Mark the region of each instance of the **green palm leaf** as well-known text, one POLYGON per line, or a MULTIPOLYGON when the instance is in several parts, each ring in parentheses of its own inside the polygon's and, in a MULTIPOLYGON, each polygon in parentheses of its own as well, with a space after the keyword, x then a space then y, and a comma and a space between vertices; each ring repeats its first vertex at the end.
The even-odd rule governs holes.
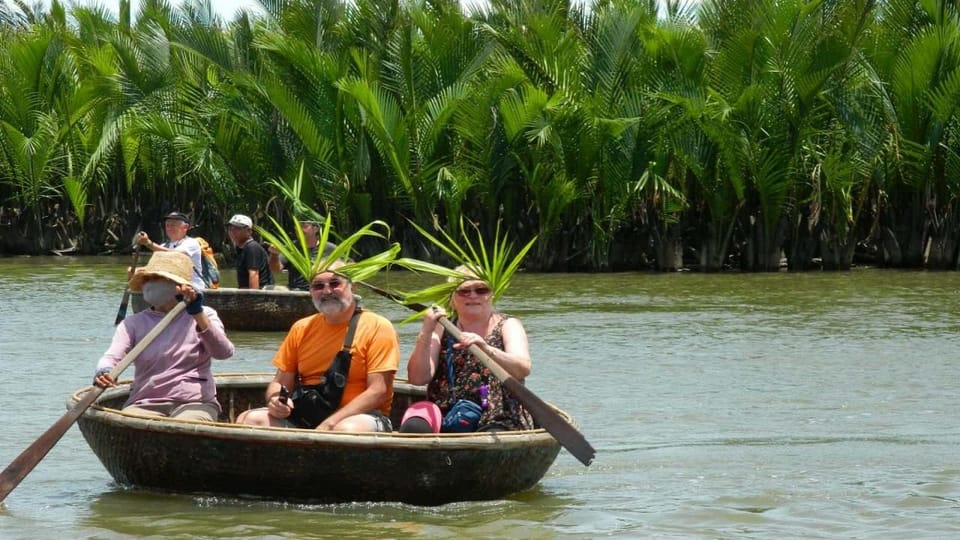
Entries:
POLYGON ((416 291, 401 293, 406 303, 439 304, 450 310, 449 296, 464 281, 478 279, 487 283, 491 288, 494 302, 509 288, 512 277, 519 268, 523 259, 536 241, 537 237, 532 238, 518 253, 512 255, 513 245, 505 232, 501 237, 501 224, 498 220, 492 244, 488 250, 477 224, 470 222, 475 237, 472 241, 462 219, 459 223, 459 234, 457 239, 440 229, 441 238, 434 236, 415 223, 410 223, 421 235, 446 254, 459 265, 467 269, 467 273, 414 259, 404 258, 396 260, 395 264, 413 271, 447 278, 446 282, 416 291))
MULTIPOLYGON (((354 282, 362 281, 372 277, 395 260, 400 251, 399 243, 393 243, 384 251, 360 261, 354 261, 351 257, 355 244, 365 237, 388 238, 390 234, 390 227, 383 221, 373 221, 350 235, 340 238, 333 250, 325 255, 322 248, 336 237, 332 229, 332 220, 329 213, 322 222, 318 244, 321 248, 316 259, 311 258, 308 245, 301 229, 296 227, 296 238, 291 238, 278 221, 271 217, 272 230, 259 226, 255 227, 263 239, 274 246, 300 274, 310 279, 316 274, 328 271, 333 263, 343 260, 346 264, 335 269, 336 273, 344 276, 354 282), (382 228, 383 232, 376 230, 382 228)), ((295 223, 297 217, 292 216, 295 223)))

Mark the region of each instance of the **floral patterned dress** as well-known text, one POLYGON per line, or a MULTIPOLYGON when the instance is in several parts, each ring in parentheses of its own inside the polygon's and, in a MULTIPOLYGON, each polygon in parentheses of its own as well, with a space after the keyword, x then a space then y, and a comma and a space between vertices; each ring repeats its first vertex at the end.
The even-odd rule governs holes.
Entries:
MULTIPOLYGON (((466 349, 458 350, 452 348, 453 337, 444 332, 441 343, 440 362, 432 379, 427 388, 427 399, 437 404, 443 414, 446 414, 456 399, 469 399, 482 405, 481 387, 486 385, 487 389, 486 405, 479 421, 478 430, 494 428, 510 430, 534 429, 533 419, 520 403, 483 364, 466 349), (455 396, 451 394, 448 376, 448 357, 452 360, 454 371, 454 392, 455 396)), ((502 326, 509 316, 497 313, 499 320, 489 336, 484 338, 487 343, 494 347, 503 348, 502 326)))

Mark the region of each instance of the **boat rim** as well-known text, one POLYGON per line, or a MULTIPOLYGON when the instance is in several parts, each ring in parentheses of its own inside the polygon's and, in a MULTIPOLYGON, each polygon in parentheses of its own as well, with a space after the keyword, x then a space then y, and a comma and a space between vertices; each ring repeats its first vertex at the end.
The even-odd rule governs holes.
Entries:
MULTIPOLYGON (((254 426, 223 422, 209 422, 142 415, 100 405, 101 401, 120 397, 128 393, 132 379, 119 380, 116 387, 108 388, 82 415, 89 420, 131 428, 157 432, 190 434, 249 441, 269 441, 308 444, 319 443, 349 446, 371 446, 398 448, 422 448, 426 446, 447 449, 468 449, 495 448, 499 450, 516 446, 528 447, 532 445, 553 445, 560 444, 543 428, 530 430, 460 433, 400 433, 395 431, 388 433, 352 433, 324 432, 293 428, 254 426)), ((225 373, 215 375, 218 385, 225 382, 243 385, 257 386, 269 382, 274 376, 268 373, 225 373)), ((92 386, 76 389, 69 397, 66 404, 71 409, 92 386)), ((417 389, 422 387, 410 384, 403 379, 397 379, 394 384, 395 388, 417 389)), ((565 412, 551 404, 552 408, 573 425, 573 419, 565 412)))
POLYGON ((273 289, 246 289, 227 287, 220 287, 215 289, 205 289, 204 294, 210 293, 214 296, 230 294, 241 296, 245 295, 254 296, 283 296, 306 297, 310 297, 310 292, 302 290, 293 290, 285 288, 281 289, 277 288, 273 289))

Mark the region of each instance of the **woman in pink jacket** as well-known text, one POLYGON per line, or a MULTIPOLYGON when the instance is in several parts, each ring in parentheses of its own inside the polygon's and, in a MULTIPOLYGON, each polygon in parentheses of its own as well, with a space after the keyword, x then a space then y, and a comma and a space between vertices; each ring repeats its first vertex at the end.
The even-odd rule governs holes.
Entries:
POLYGON ((130 395, 122 410, 139 414, 216 422, 221 410, 216 395, 216 388, 211 369, 211 358, 226 359, 234 354, 234 346, 227 336, 215 310, 203 306, 203 294, 191 285, 193 265, 189 257, 179 251, 158 251, 153 254, 148 264, 136 271, 129 283, 129 290, 142 293, 144 299, 151 307, 125 319, 118 325, 110 346, 98 363, 94 383, 101 387, 115 386, 115 382, 109 373, 163 318, 181 299, 187 303, 186 310, 173 320, 134 361, 135 373, 130 395))

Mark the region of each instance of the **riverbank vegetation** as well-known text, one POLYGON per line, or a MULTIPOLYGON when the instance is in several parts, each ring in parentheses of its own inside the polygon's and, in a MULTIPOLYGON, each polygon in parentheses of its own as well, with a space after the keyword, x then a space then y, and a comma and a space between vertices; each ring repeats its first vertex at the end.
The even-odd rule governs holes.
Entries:
POLYGON ((336 230, 347 231, 376 219, 389 223, 406 255, 424 258, 439 255, 409 223, 451 229, 466 218, 492 236, 498 221, 519 245, 538 237, 524 264, 539 271, 719 270, 846 269, 856 262, 896 267, 957 269, 960 242, 958 128, 960 97, 960 14, 955 0, 704 0, 698 4, 656 0, 606 0, 584 5, 560 0, 492 0, 480 10, 465 11, 453 0, 262 0, 263 14, 238 13, 228 22, 214 15, 209 2, 193 0, 176 7, 159 0, 143 0, 136 14, 124 0, 118 15, 101 8, 53 4, 45 10, 17 1, 0 6, 0 253, 45 253, 57 249, 89 254, 125 250, 138 227, 158 238, 162 214, 175 209, 193 214, 197 233, 223 247, 225 218, 234 213, 248 213, 261 223, 290 214, 279 186, 298 186, 300 199, 336 220, 336 230))

